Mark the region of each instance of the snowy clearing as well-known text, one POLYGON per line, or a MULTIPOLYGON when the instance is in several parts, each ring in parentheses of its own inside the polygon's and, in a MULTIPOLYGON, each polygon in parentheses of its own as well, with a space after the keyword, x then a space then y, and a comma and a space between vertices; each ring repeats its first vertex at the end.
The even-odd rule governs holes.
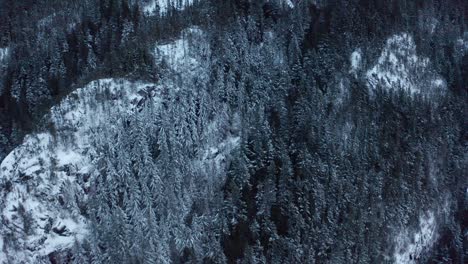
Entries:
POLYGON ((436 233, 436 225, 435 216, 433 212, 429 212, 419 218, 419 228, 414 232, 407 230, 402 231, 396 238, 396 247, 394 255, 395 261, 396 264, 408 264, 417 263, 420 256, 433 245, 437 238, 436 233))
POLYGON ((204 58, 207 58, 209 54, 209 47, 205 40, 206 38, 202 30, 196 27, 192 27, 183 31, 178 39, 169 43, 157 43, 154 52, 156 63, 165 63, 176 73, 180 75, 184 74, 188 74, 191 76, 197 75, 196 72, 200 73, 201 69, 199 69, 200 64, 204 58))
POLYGON ((422 94, 426 95, 438 91, 446 90, 442 80, 432 69, 429 59, 417 55, 415 43, 412 36, 406 33, 402 33, 393 36, 388 39, 375 65, 365 74, 368 81, 368 86, 371 91, 379 87, 390 90, 395 90, 402 89, 412 94, 422 94))

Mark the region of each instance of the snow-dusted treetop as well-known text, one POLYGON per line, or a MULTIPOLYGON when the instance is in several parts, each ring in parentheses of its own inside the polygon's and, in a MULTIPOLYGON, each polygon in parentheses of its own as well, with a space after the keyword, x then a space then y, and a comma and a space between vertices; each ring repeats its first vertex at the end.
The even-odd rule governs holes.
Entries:
POLYGON ((193 0, 151 0, 146 2, 147 3, 143 5, 143 12, 147 15, 156 15, 159 10, 160 15, 166 13, 171 7, 180 10, 184 9, 186 6, 190 5, 195 1, 193 0))

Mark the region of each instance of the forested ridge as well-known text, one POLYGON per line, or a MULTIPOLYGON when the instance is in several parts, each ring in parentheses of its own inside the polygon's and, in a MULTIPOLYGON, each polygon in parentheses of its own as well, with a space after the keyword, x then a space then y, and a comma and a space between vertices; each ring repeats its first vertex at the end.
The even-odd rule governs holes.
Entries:
POLYGON ((0 0, 0 47, 6 55, 0 56, 0 159, 5 158, 0 174, 0 262, 7 263, 164 263, 467 263, 467 162, 468 4, 461 0, 346 0, 259 1, 241 0, 158 1, 136 0, 0 0), (85 162, 64 166, 66 160, 40 157, 35 173, 14 160, 32 154, 43 138, 51 142, 39 151, 49 151, 58 145, 80 150, 85 162), (24 195, 32 195, 52 212, 39 221, 24 195), (56 197, 45 199, 41 185, 59 184, 56 197), (74 242, 53 247, 52 238, 68 235, 74 242), (73 231, 68 216, 87 232, 73 231), (15 195, 20 188, 30 194, 15 195), (28 135, 42 135, 32 141, 28 135))

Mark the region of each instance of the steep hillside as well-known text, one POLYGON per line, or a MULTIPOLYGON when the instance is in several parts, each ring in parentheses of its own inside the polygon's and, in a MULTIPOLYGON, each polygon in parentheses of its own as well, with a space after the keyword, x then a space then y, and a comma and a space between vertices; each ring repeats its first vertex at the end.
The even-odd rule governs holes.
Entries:
POLYGON ((87 0, 39 1, 0 0, 0 264, 21 263, 268 263, 466 263, 467 226, 467 140, 468 60, 467 5, 461 0, 440 1, 222 0, 87 0))
POLYGON ((24 139, 23 143, 7 156, 0 165, 2 190, 0 207, 2 211, 1 244, 3 249, 2 260, 6 263, 21 261, 32 263, 51 253, 69 248, 73 245, 76 239, 81 240, 88 232, 86 216, 87 196, 91 187, 89 181, 95 170, 93 159, 96 155, 93 145, 93 135, 100 130, 110 116, 117 113, 124 116, 133 110, 143 98, 140 94, 155 90, 154 85, 120 80, 107 79, 94 81, 83 88, 76 90, 51 110, 50 117, 49 131, 29 135, 24 139))

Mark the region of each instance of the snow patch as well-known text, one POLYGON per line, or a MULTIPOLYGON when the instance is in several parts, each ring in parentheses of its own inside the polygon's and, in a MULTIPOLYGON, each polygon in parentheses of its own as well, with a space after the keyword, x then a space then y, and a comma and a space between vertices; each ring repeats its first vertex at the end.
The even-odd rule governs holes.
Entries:
POLYGON ((4 62, 8 57, 9 55, 9 51, 10 53, 9 47, 4 47, 6 48, 0 48, 0 68, 4 66, 5 65, 4 62))
POLYGON ((353 52, 352 52, 350 57, 351 67, 351 72, 354 73, 360 69, 362 60, 362 54, 361 49, 358 49, 353 52))
POLYGON ((433 80, 433 82, 432 82, 435 87, 444 87, 445 85, 445 84, 444 80, 440 79, 435 79, 437 80, 433 80))
POLYGON ((367 71, 366 76, 368 83, 368 88, 372 91, 379 87, 389 90, 395 90, 402 89, 412 94, 429 94, 436 91, 445 90, 445 86, 438 75, 431 68, 429 59, 417 55, 416 50, 416 45, 412 37, 408 33, 403 33, 392 36, 388 39, 384 48, 377 62, 371 69, 367 71))
POLYGON ((435 242, 437 238, 436 233, 436 225, 435 216, 433 212, 429 212, 419 218, 419 227, 414 233, 408 230, 404 230, 397 236, 396 241, 396 248, 394 254, 395 264, 408 264, 417 263, 417 262, 421 255, 423 253, 431 247, 435 242))
POLYGON ((462 39, 458 39, 457 42, 457 43, 462 49, 463 50, 468 50, 468 41, 466 41, 462 39))
POLYGON ((168 12, 171 8, 173 8, 177 10, 182 10, 187 6, 193 4, 194 0, 151 0, 143 6, 143 10, 144 14, 149 15, 147 16, 157 15, 159 10, 159 14, 164 14, 168 12))
MULTIPOLYGON (((195 59, 190 57, 192 56, 200 50, 194 50, 193 43, 193 42, 197 42, 197 44, 205 43, 207 41, 203 41, 204 37, 202 30, 196 27, 192 27, 183 31, 179 39, 165 44, 162 43, 157 45, 155 50, 155 54, 157 57, 159 62, 164 59, 173 67, 181 66, 185 66, 189 63, 194 61, 195 59)), ((208 48, 206 44, 199 48, 207 50, 208 48)))
POLYGON ((196 27, 192 27, 183 31, 178 39, 169 43, 158 43, 154 50, 154 54, 157 64, 162 64, 168 67, 173 73, 173 75, 178 76, 179 81, 182 79, 190 80, 194 78, 199 78, 202 76, 207 74, 201 65, 209 56, 209 45, 206 40, 206 36, 202 30, 196 27))
POLYGON ((6 59, 9 53, 9 48, 7 47, 3 48, 0 48, 0 61, 6 59))
POLYGON ((295 6, 295 4, 291 1, 293 0, 285 0, 285 2, 290 8, 294 8, 295 6))

